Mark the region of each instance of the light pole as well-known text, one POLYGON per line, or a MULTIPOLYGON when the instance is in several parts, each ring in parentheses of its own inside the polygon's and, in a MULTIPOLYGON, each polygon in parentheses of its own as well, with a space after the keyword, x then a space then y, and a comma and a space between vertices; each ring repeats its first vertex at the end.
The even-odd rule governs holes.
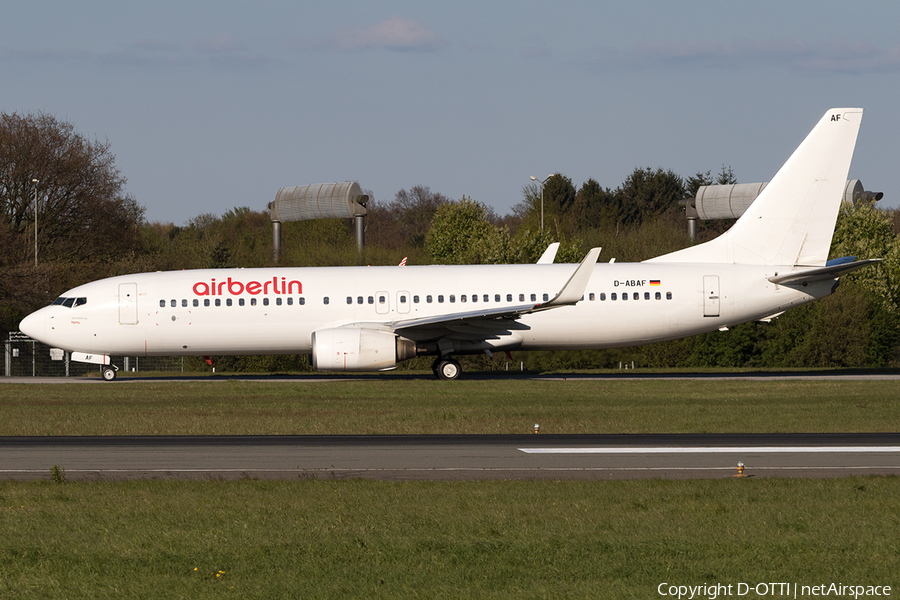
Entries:
POLYGON ((35 248, 34 252, 35 262, 35 267, 39 266, 38 265, 38 195, 37 197, 39 180, 35 179, 32 179, 32 183, 34 184, 34 213, 35 217, 34 222, 35 234, 34 232, 35 240, 35 248))
POLYGON ((544 197, 543 199, 544 191, 544 184, 555 174, 550 174, 544 180, 540 180, 533 176, 530 176, 530 179, 534 181, 539 182, 541 187, 541 235, 543 238, 544 222, 544 197))

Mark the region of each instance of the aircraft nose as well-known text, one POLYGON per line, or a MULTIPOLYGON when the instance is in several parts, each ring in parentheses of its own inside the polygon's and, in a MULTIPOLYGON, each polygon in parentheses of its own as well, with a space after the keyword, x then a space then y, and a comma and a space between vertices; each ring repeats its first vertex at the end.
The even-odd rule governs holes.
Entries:
POLYGON ((19 330, 28 336, 33 339, 41 340, 45 339, 46 321, 43 308, 25 317, 19 324, 19 330))

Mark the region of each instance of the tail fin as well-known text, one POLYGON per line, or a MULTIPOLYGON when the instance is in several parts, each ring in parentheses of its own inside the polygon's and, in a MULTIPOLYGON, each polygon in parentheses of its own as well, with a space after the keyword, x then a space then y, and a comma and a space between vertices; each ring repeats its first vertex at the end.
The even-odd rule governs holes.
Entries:
POLYGON ((828 111, 732 228, 712 241, 651 259, 655 262, 696 262, 802 266, 823 266, 826 262, 863 112, 861 108, 836 108, 828 111))

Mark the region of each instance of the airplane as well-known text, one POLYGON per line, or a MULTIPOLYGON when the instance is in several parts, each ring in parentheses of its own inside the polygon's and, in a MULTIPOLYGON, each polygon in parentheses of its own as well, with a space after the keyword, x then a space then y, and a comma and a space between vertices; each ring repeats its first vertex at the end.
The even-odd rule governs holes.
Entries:
POLYGON ((601 349, 659 342, 728 328, 743 322, 769 320, 791 308, 828 296, 836 290, 840 276, 876 262, 849 257, 828 261, 829 248, 863 113, 860 108, 836 108, 828 110, 751 206, 728 231, 713 240, 638 263, 597 263, 601 248, 592 248, 579 264, 553 264, 558 245, 551 245, 536 264, 222 269, 148 273, 112 277, 76 287, 22 320, 20 330, 34 339, 71 352, 71 360, 101 365, 101 378, 114 381, 117 370, 109 356, 204 356, 270 354, 308 354, 314 369, 327 372, 392 370, 401 361, 421 355, 434 355, 433 372, 440 380, 458 379, 462 369, 453 356, 519 350, 601 349))

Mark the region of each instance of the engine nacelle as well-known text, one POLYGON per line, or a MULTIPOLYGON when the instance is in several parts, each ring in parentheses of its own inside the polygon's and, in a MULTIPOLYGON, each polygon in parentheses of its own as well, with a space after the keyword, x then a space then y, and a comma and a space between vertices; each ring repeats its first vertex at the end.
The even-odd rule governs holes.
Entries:
POLYGON ((319 330, 312 333, 312 362, 314 370, 325 371, 378 371, 396 368, 396 363, 416 356, 416 343, 391 332, 349 327, 339 327, 319 330))

